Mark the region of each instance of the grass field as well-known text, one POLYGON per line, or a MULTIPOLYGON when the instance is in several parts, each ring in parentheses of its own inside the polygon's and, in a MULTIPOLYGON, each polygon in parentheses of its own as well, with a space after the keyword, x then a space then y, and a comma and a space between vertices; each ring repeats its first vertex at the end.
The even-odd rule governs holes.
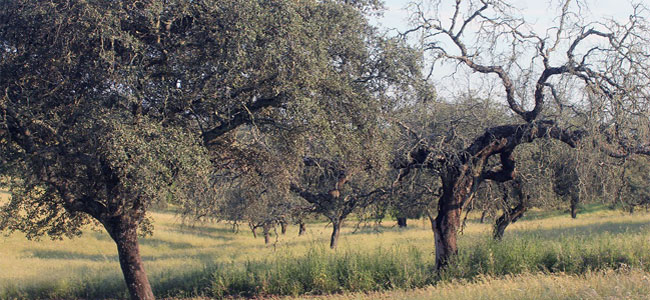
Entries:
POLYGON ((423 300, 466 299, 484 299, 517 300, 533 299, 540 300, 573 299, 607 300, 620 299, 648 299, 650 292, 650 278, 648 273, 637 269, 629 270, 591 272, 581 275, 555 274, 531 274, 509 275, 498 277, 481 276, 470 281, 462 280, 441 283, 437 285, 419 289, 402 290, 383 292, 358 293, 312 297, 306 297, 276 298, 285 300, 298 299, 325 300, 381 300, 400 299, 423 300))
MULTIPOLYGON (((436 276, 433 271, 433 240, 428 221, 410 220, 408 229, 398 229, 388 220, 379 228, 366 228, 352 234, 352 222, 344 229, 339 249, 334 252, 326 248, 330 231, 326 224, 310 224, 306 235, 297 237, 297 228, 291 226, 286 235, 279 235, 271 245, 264 245, 262 238, 254 239, 246 228, 235 234, 227 224, 181 225, 180 220, 171 213, 154 213, 154 235, 141 240, 141 250, 154 291, 160 297, 207 297, 240 296, 313 295, 346 292, 326 299, 352 299, 397 298, 430 299, 439 294, 454 298, 502 299, 505 287, 525 291, 533 299, 552 299, 533 296, 564 292, 567 299, 592 298, 587 294, 590 288, 605 296, 618 297, 648 294, 648 263, 650 259, 650 214, 631 215, 594 208, 574 221, 565 215, 535 213, 508 228, 504 240, 499 243, 490 240, 490 224, 479 224, 470 220, 459 240, 460 253, 458 261, 445 273, 436 276), (590 286, 594 282, 600 283, 599 290, 590 286), (354 292, 372 292, 368 296, 354 292)), ((80 238, 58 241, 28 241, 18 233, 0 238, 0 298, 123 298, 127 296, 119 268, 115 246, 106 233, 100 230, 89 230, 80 238)), ((510 299, 523 299, 510 292, 510 299)))

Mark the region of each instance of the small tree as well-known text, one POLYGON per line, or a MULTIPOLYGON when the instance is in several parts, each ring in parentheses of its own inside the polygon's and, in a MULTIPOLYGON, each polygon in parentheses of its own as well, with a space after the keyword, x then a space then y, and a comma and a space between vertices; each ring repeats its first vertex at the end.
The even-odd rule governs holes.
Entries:
POLYGON ((622 196, 624 205, 628 207, 629 212, 633 213, 635 207, 650 204, 650 162, 644 158, 638 158, 627 161, 623 168, 623 185, 622 196))
POLYGON ((379 187, 369 172, 362 173, 357 170, 351 170, 338 163, 322 159, 310 158, 304 158, 305 167, 302 184, 291 184, 291 190, 314 206, 313 211, 323 215, 332 223, 333 228, 330 241, 330 248, 336 249, 343 221, 353 212, 357 209, 367 207, 388 192, 379 187))

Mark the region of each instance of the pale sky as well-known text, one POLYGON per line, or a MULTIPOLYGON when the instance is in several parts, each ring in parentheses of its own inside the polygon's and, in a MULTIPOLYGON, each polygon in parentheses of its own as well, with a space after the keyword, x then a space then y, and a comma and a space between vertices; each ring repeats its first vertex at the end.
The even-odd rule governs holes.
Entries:
MULTIPOLYGON (((530 23, 538 35, 544 36, 547 28, 557 25, 556 19, 559 14, 560 8, 559 0, 511 0, 512 5, 521 11, 520 16, 530 23)), ((621 23, 625 23, 632 11, 632 3, 641 3, 646 6, 650 6, 650 0, 637 0, 633 2, 626 0, 585 0, 587 8, 580 12, 580 16, 587 16, 587 19, 593 21, 607 19, 614 19, 621 23)), ((436 64, 435 71, 432 79, 441 96, 454 94, 459 91, 475 88, 481 79, 487 77, 474 75, 470 72, 455 78, 447 77, 456 70, 454 66, 436 64)), ((382 18, 376 18, 370 21, 388 30, 394 28, 402 32, 411 27, 408 20, 409 14, 406 8, 413 0, 385 0, 386 9, 382 18)), ((454 0, 442 0, 445 5, 441 9, 443 14, 446 9, 450 11, 441 17, 451 18, 454 0)), ((571 4, 575 6, 575 1, 571 4)))
MULTIPOLYGON (((632 10, 632 3, 641 3, 650 7, 650 0, 638 0, 633 2, 625 0, 588 0, 587 3, 590 13, 596 18, 611 18, 625 20, 632 10)), ((513 5, 521 10, 524 17, 529 21, 537 24, 541 26, 548 23, 552 17, 556 16, 555 12, 559 9, 557 1, 541 0, 513 0, 513 5)), ((402 31, 408 28, 408 12, 405 8, 413 1, 409 0, 384 0, 386 9, 382 18, 379 18, 375 21, 386 28, 396 28, 402 31)), ((453 1, 447 1, 446 2, 453 3, 453 1)))

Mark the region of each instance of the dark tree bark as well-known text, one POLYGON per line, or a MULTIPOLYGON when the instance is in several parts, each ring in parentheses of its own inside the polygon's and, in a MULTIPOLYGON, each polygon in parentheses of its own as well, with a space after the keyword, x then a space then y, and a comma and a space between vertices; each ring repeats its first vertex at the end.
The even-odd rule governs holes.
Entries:
POLYGON ((570 213, 572 218, 575 219, 577 218, 577 214, 578 208, 579 200, 578 196, 573 196, 572 194, 570 204, 570 213))
POLYGON ((484 209, 481 214, 481 216, 479 221, 482 225, 485 221, 485 217, 487 216, 488 209, 484 209))
POLYGON ((515 162, 512 158, 512 153, 517 146, 525 143, 529 143, 538 138, 555 138, 573 147, 584 136, 581 131, 569 132, 556 127, 553 121, 542 120, 524 124, 499 126, 487 129, 483 135, 475 139, 473 143, 463 151, 456 153, 448 153, 437 155, 431 159, 427 157, 436 151, 420 148, 413 151, 429 153, 425 155, 410 155, 414 159, 405 166, 400 174, 400 178, 408 174, 411 168, 438 168, 442 184, 442 193, 438 202, 438 212, 433 229, 435 237, 436 253, 436 265, 438 269, 444 268, 453 256, 457 254, 457 232, 460 227, 461 217, 463 210, 471 201, 479 185, 485 180, 491 180, 497 182, 506 182, 514 179, 515 169, 515 162), (492 169, 485 169, 489 157, 496 155, 500 156, 500 166, 492 169), (438 160, 439 166, 433 164, 433 160, 438 160))
POLYGON ((406 228, 407 226, 407 218, 405 217, 398 217, 397 220, 398 227, 402 228, 406 228))
POLYGON ((331 235, 330 246, 331 249, 336 249, 338 245, 338 243, 342 221, 340 220, 336 220, 332 222, 333 226, 333 230, 331 235))
MULTIPOLYGON (((469 1, 465 4, 458 0, 451 21, 444 24, 436 21, 440 16, 431 17, 423 10, 417 10, 417 25, 405 33, 419 33, 431 46, 426 49, 436 56, 455 60, 475 72, 499 76, 507 104, 512 112, 524 120, 526 124, 497 126, 488 129, 467 147, 448 150, 437 145, 417 147, 409 155, 410 162, 404 167, 397 181, 412 168, 434 168, 440 175, 443 185, 434 226, 437 268, 443 267, 456 252, 456 232, 460 224, 460 216, 466 205, 470 203, 477 187, 484 179, 503 183, 514 178, 515 163, 510 156, 518 145, 529 143, 538 138, 554 138, 574 148, 581 144, 591 144, 610 156, 623 158, 633 154, 650 155, 650 147, 645 136, 641 138, 619 138, 608 133, 605 126, 593 132, 586 129, 571 130, 558 127, 553 120, 538 120, 547 106, 546 99, 549 92, 560 107, 564 106, 553 85, 554 77, 571 76, 592 87, 596 94, 617 106, 621 103, 620 96, 633 98, 646 96, 646 92, 632 92, 628 86, 628 77, 636 78, 636 72, 626 72, 621 76, 615 71, 622 62, 635 66, 634 70, 647 70, 646 57, 640 56, 630 57, 630 45, 627 40, 634 36, 644 36, 647 30, 640 26, 615 24, 613 31, 602 32, 577 23, 573 25, 578 33, 566 41, 560 39, 560 33, 556 42, 547 44, 548 40, 533 33, 525 34, 520 31, 518 20, 498 13, 493 18, 484 12, 493 10, 500 11, 503 1, 469 1), (501 60, 501 51, 480 53, 483 45, 493 43, 500 44, 500 36, 480 30, 475 33, 487 40, 466 45, 464 30, 477 24, 481 28, 495 24, 506 27, 501 33, 516 36, 513 50, 532 41, 538 45, 533 61, 541 64, 527 69, 541 71, 538 77, 525 80, 523 87, 534 87, 533 97, 527 101, 518 100, 519 78, 510 78, 520 73, 510 71, 510 62, 503 64, 482 64, 496 57, 501 60), (566 54, 567 60, 557 66, 550 63, 549 55, 558 50, 557 44, 567 42, 566 54), (581 54, 577 53, 591 38, 602 38, 610 42, 581 54), (487 159, 495 155, 500 155, 501 163, 493 169, 486 170, 487 159), (593 59, 601 52, 616 53, 600 64, 593 59), (438 40, 443 36, 452 43, 446 45, 438 40), (604 140, 594 137, 604 133, 604 140), (530 111, 524 103, 531 104, 530 111), (469 14, 462 12, 468 7, 469 14)), ((646 82, 648 75, 642 72, 639 82, 646 82)), ((562 21, 572 13, 564 10, 561 16, 562 21)), ((415 134, 420 146, 424 139, 415 134)), ((567 33, 572 30, 561 28, 560 32, 567 33)), ((625 103, 638 103, 633 100, 625 103)))
POLYGON ((287 227, 287 223, 285 222, 280 222, 281 230, 281 234, 284 234, 282 235, 286 234, 287 227))
POLYGON ((257 239, 256 227, 251 227, 251 231, 255 239, 256 237, 257 239))
POLYGON ((300 222, 299 225, 299 231, 298 235, 301 236, 304 234, 305 234, 306 230, 306 226, 304 222, 300 222))
POLYGON ((264 239, 265 244, 269 244, 270 242, 270 231, 271 227, 270 224, 266 224, 266 223, 261 227, 263 227, 263 231, 264 239))
POLYGON ((141 258, 137 233, 138 224, 135 220, 131 220, 127 217, 122 216, 110 218, 109 220, 102 222, 111 237, 116 242, 120 264, 128 290, 132 299, 155 299, 141 258))
POLYGON ((515 223, 519 219, 524 216, 524 213, 528 210, 528 206, 527 206, 521 201, 517 206, 509 211, 504 211, 503 215, 498 218, 495 225, 493 236, 494 240, 501 240, 504 234, 505 230, 510 224, 515 223))
POLYGON ((433 226, 435 245, 436 268, 441 269, 445 267, 449 264, 451 258, 458 254, 457 243, 457 234, 460 223, 462 211, 459 207, 460 203, 459 195, 455 195, 452 193, 444 193, 440 199, 438 210, 438 214, 435 219, 433 226))
POLYGON ((504 208, 503 215, 496 220, 493 235, 494 240, 501 240, 507 227, 521 218, 528 209, 528 204, 531 197, 524 190, 523 184, 520 179, 514 179, 512 185, 509 187, 504 184, 502 185, 504 208), (517 202, 515 207, 511 207, 511 192, 513 192, 517 202))

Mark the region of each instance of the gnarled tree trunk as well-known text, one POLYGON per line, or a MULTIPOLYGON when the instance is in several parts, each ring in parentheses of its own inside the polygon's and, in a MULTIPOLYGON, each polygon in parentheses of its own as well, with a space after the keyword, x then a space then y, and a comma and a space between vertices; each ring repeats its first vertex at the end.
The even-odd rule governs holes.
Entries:
POLYGON ((123 216, 109 218, 109 219, 102 222, 111 237, 116 242, 120 264, 128 290, 132 299, 155 299, 143 265, 140 253, 137 232, 138 223, 135 221, 123 216))
POLYGON ((435 246, 436 268, 441 269, 448 265, 450 259, 458 253, 457 244, 457 232, 460 225, 462 209, 460 208, 459 195, 455 193, 446 193, 444 192, 439 201, 438 213, 432 226, 434 233, 435 246))
POLYGON ((510 211, 504 211, 503 215, 498 218, 496 222, 493 234, 493 238, 496 240, 501 240, 508 225, 515 222, 522 217, 523 217, 528 208, 523 202, 520 202, 514 209, 510 209, 510 211))
POLYGON ((496 220, 493 235, 494 240, 501 240, 507 227, 512 223, 514 223, 519 219, 524 216, 524 214, 528 209, 528 205, 530 197, 524 189, 523 182, 519 179, 515 179, 509 189, 505 184, 502 187, 503 193, 504 211, 502 216, 496 220), (517 204, 513 209, 510 199, 514 198, 510 194, 511 190, 514 194, 515 198, 517 200, 517 204))

